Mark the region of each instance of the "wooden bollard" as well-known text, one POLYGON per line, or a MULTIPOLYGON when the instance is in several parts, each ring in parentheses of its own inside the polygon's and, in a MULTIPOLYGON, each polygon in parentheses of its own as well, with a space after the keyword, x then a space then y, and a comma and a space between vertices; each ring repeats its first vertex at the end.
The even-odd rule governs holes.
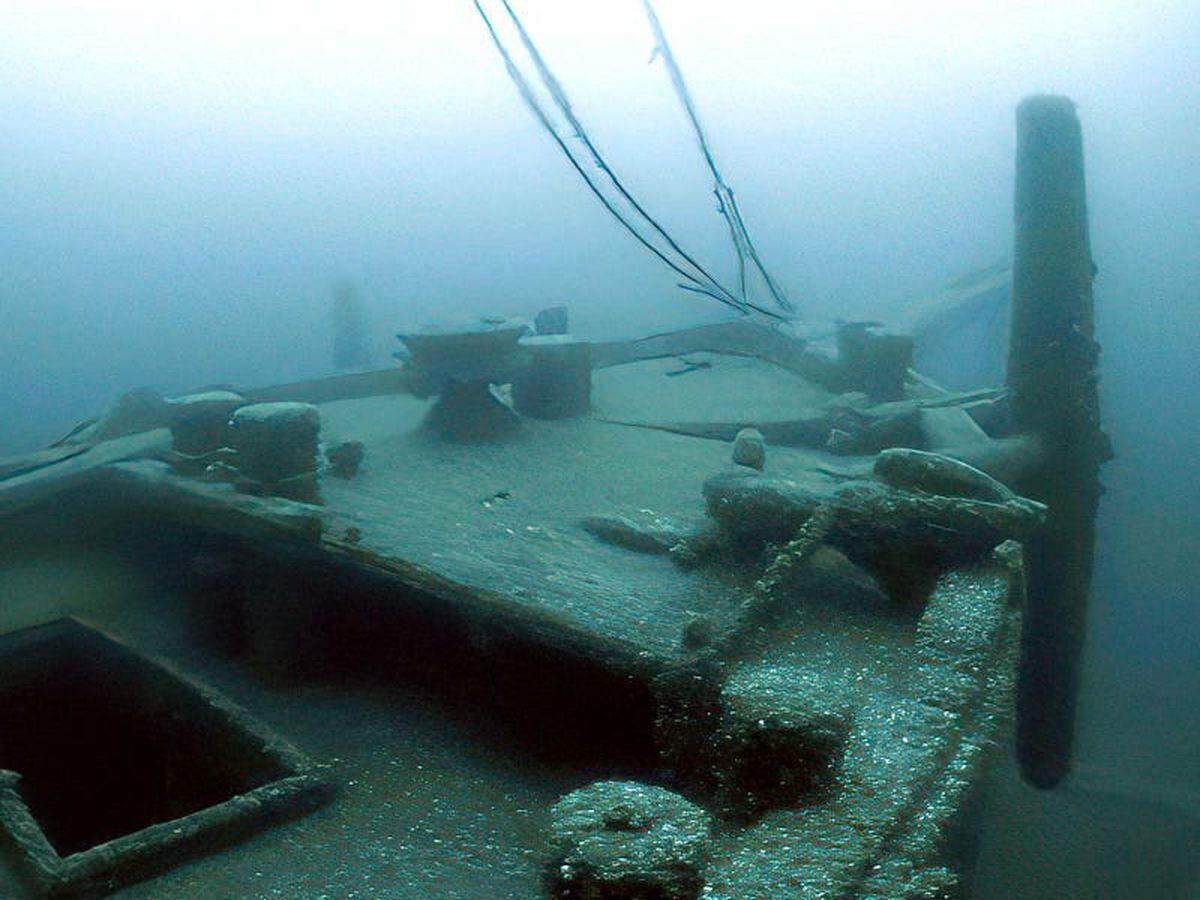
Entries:
POLYGON ((1094 552, 1095 520, 1100 494, 1099 466, 1112 455, 1100 426, 1097 384, 1098 345, 1094 339, 1092 283, 1096 270, 1090 253, 1081 131, 1073 102, 1061 96, 1032 96, 1018 106, 1012 313, 1008 366, 1011 409, 1017 430, 1036 436, 1043 452, 1038 465, 1017 485, 1022 492, 1050 506, 1044 531, 1026 545, 1028 589, 1024 619, 1017 707, 1017 751, 1023 773, 1030 782, 1044 789, 1056 785, 1069 770, 1086 614, 1094 552))
POLYGON ((584 342, 577 342, 564 335, 546 335, 526 339, 521 343, 530 354, 530 363, 512 382, 514 408, 521 414, 541 419, 558 419, 584 416, 590 408, 592 383, 592 367, 591 344, 584 342))

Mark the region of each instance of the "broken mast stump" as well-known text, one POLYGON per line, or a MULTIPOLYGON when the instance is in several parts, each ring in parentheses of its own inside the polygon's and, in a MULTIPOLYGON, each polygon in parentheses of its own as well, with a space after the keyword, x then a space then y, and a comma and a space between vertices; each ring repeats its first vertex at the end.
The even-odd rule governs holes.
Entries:
POLYGON ((1019 431, 1034 435, 1041 445, 1042 459, 1018 487, 1022 493, 1048 504, 1049 511, 1044 530, 1027 543, 1028 593, 1024 618, 1018 695, 1017 752, 1025 778, 1041 788, 1054 787, 1069 770, 1084 630, 1094 551, 1095 519, 1100 494, 1099 467, 1111 454, 1100 426, 1097 381, 1098 344, 1094 340, 1092 281, 1095 273, 1089 242, 1081 130, 1073 102, 1062 96, 1039 95, 1026 98, 1018 107, 1012 312, 1008 368, 1012 415, 1019 431))

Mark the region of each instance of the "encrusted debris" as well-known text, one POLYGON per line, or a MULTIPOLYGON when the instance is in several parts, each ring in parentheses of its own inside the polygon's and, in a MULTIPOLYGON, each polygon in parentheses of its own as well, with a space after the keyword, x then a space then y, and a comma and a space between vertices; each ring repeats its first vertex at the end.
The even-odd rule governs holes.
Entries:
POLYGON ((958 460, 940 454, 905 448, 891 448, 878 453, 873 468, 873 475, 881 482, 898 489, 938 495, 963 497, 999 503, 1004 503, 1017 499, 1017 495, 1002 483, 976 468, 958 460))
POLYGON ((718 801, 723 813, 735 819, 752 819, 770 809, 793 806, 817 798, 835 783, 845 741, 853 721, 853 702, 824 676, 791 667, 750 667, 730 677, 721 694, 721 722, 716 741, 718 801))
POLYGON ((738 432, 733 442, 732 461, 736 464, 759 470, 764 468, 766 457, 766 443, 761 431, 754 428, 744 428, 738 432))
POLYGON ((552 897, 588 900, 616 900, 621 897, 648 900, 688 900, 698 896, 704 883, 703 871, 709 855, 710 821, 704 810, 668 789, 630 781, 606 781, 594 783, 564 796, 551 811, 550 840, 551 852, 547 867, 547 880, 552 897))
POLYGON ((939 571, 980 557, 1008 539, 1026 539, 1039 529, 1045 515, 1045 506, 1018 496, 1003 502, 898 490, 873 481, 848 481, 826 495, 791 480, 737 472, 723 472, 706 480, 704 491, 708 510, 726 536, 748 558, 772 545, 782 546, 761 587, 768 591, 820 540, 829 544, 882 580, 889 592, 909 599, 919 597, 939 571), (816 537, 803 529, 811 524, 809 531, 820 530, 816 537))
POLYGON ((329 474, 340 478, 351 479, 357 476, 365 455, 364 445, 359 441, 346 441, 335 445, 325 453, 329 466, 329 474))
POLYGON ((649 554, 667 554, 697 532, 695 527, 670 517, 661 515, 648 510, 642 510, 630 515, 592 516, 584 518, 580 523, 581 527, 601 540, 626 549, 649 554))

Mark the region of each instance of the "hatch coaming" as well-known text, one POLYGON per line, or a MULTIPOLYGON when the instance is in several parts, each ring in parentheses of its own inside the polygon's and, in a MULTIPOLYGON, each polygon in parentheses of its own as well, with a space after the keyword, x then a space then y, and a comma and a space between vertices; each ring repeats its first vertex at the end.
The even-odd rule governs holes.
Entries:
POLYGON ((332 784, 305 756, 216 693, 203 688, 74 619, 60 619, 0 636, 0 832, 14 847, 35 893, 59 896, 108 890, 126 881, 140 879, 283 818, 305 812, 328 799, 332 784))

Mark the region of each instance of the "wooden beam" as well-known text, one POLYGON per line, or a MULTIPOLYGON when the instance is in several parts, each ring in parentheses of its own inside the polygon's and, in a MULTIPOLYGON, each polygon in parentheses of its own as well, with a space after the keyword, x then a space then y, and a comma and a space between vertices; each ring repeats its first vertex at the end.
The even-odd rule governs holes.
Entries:
POLYGON ((837 362, 817 353, 802 340, 789 336, 779 329, 744 319, 740 319, 653 335, 633 340, 594 343, 592 350, 594 368, 599 368, 696 352, 710 352, 757 357, 794 372, 816 383, 838 391, 842 390, 843 373, 837 362))
POLYGON ((1017 110, 1014 271, 1008 377, 1012 415, 1018 431, 1037 436, 1042 457, 1016 489, 1050 506, 1044 531, 1027 544, 1028 592, 1024 618, 1018 697, 1017 750, 1024 776, 1038 787, 1054 787, 1069 771, 1082 647, 1094 552, 1095 518, 1100 494, 1099 467, 1111 454, 1100 428, 1096 370, 1100 348, 1094 339, 1092 280, 1096 270, 1090 253, 1081 130, 1073 102, 1061 96, 1034 96, 1022 101, 1017 110))

